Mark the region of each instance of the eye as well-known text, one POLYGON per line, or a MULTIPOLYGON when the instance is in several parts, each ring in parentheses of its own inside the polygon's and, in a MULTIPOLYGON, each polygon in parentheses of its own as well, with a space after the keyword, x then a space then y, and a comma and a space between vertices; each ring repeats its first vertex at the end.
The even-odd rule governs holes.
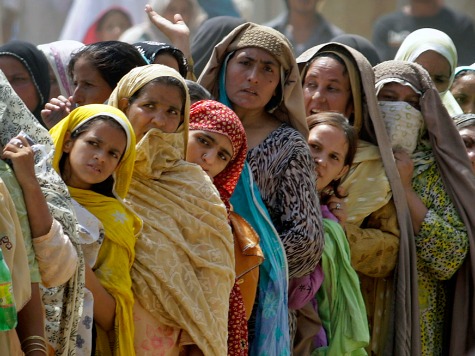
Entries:
POLYGON ((170 108, 168 111, 168 113, 175 116, 180 115, 180 112, 178 110, 170 108))
POLYGON ((332 160, 338 161, 340 160, 339 156, 335 154, 331 154, 330 156, 332 160))
POLYGON ((264 67, 264 69, 267 73, 268 72, 272 73, 273 72, 273 68, 271 66, 267 65, 264 67))
POLYGON ((458 96, 454 95, 454 97, 459 104, 465 104, 467 101, 466 95, 465 97, 464 95, 458 96))
POLYGON ((226 162, 227 160, 228 162, 228 156, 221 152, 219 152, 218 155, 218 157, 222 160, 226 162))
POLYGON ((310 82, 306 82, 304 85, 305 88, 313 88, 311 89, 318 87, 318 84, 317 83, 313 81, 308 81, 310 82))
POLYGON ((469 149, 473 148, 473 147, 475 143, 473 139, 469 137, 464 136, 463 139, 464 144, 467 149, 469 149))
POLYGON ((206 146, 209 146, 209 143, 204 137, 198 136, 197 139, 200 143, 206 146))
POLYGON ((88 144, 92 146, 97 147, 98 145, 99 144, 95 141, 90 140, 86 142, 88 143, 88 144))
POLYGON ((249 66, 250 65, 250 61, 245 59, 238 62, 238 63, 245 66, 249 66))

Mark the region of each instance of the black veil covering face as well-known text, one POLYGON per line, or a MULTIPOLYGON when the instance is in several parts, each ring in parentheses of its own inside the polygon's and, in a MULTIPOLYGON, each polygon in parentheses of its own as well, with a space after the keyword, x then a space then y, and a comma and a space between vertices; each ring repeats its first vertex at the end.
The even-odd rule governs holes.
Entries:
POLYGON ((34 45, 28 42, 16 40, 0 46, 0 56, 12 56, 21 62, 26 68, 30 75, 38 95, 38 105, 32 112, 41 124, 46 128, 41 117, 41 111, 49 99, 50 88, 49 69, 49 64, 44 54, 34 45))

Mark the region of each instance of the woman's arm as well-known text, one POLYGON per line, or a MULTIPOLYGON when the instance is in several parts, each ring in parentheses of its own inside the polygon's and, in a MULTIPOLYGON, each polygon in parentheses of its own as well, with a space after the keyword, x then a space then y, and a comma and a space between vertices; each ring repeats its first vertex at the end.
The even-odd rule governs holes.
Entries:
POLYGON ((115 300, 107 291, 101 284, 90 267, 86 264, 86 286, 92 293, 94 297, 94 320, 98 323, 100 327, 106 331, 110 331, 114 329, 115 317, 116 304, 115 300))

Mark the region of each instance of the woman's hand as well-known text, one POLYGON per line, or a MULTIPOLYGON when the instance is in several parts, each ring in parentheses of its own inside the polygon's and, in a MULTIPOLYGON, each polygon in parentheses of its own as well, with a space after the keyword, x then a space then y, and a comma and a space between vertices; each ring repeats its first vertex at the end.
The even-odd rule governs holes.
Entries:
POLYGON ((406 151, 402 150, 397 150, 394 152, 394 156, 396 164, 403 186, 405 190, 412 190, 412 179, 414 168, 414 164, 410 156, 406 151))
POLYGON ((72 97, 67 98, 61 95, 59 97, 50 99, 50 102, 45 104, 45 108, 41 112, 41 116, 44 122, 48 129, 51 129, 54 125, 60 121, 69 114, 73 106, 72 101, 72 97))
POLYGON ((25 190, 25 187, 32 184, 37 185, 38 184, 34 167, 34 152, 25 137, 19 135, 11 140, 3 149, 2 159, 8 159, 12 162, 16 177, 21 187, 25 190))
MULTIPOLYGON (((334 216, 338 219, 340 224, 344 226, 348 217, 348 214, 346 205, 342 198, 339 198, 333 194, 328 200, 327 204, 328 208, 334 216)), ((345 191, 343 187, 338 187, 338 192, 340 196, 346 196, 345 191)))
POLYGON ((145 7, 145 11, 147 14, 151 22, 162 32, 169 38, 172 44, 183 52, 186 58, 191 58, 190 31, 188 27, 180 14, 174 14, 174 21, 172 22, 163 17, 155 11, 153 9, 148 3, 145 7))

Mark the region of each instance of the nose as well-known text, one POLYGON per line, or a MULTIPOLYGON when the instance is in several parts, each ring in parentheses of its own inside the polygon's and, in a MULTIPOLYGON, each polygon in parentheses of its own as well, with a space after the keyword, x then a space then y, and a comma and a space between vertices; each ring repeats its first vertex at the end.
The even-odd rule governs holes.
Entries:
POLYGON ((82 91, 79 86, 76 86, 73 93, 72 98, 73 103, 75 103, 79 106, 84 101, 84 97, 82 93, 82 91))
POLYGON ((212 150, 208 150, 204 152, 202 156, 203 161, 205 161, 208 165, 212 165, 215 161, 216 157, 216 155, 212 150))
POLYGON ((326 166, 326 160, 325 160, 323 155, 318 154, 318 155, 315 156, 314 161, 317 166, 326 166))
POLYGON ((257 83, 258 81, 258 68, 254 67, 250 69, 248 75, 248 81, 250 82, 257 83))
POLYGON ((156 128, 162 129, 164 126, 166 122, 166 116, 162 109, 160 110, 153 116, 152 121, 153 126, 156 128))

